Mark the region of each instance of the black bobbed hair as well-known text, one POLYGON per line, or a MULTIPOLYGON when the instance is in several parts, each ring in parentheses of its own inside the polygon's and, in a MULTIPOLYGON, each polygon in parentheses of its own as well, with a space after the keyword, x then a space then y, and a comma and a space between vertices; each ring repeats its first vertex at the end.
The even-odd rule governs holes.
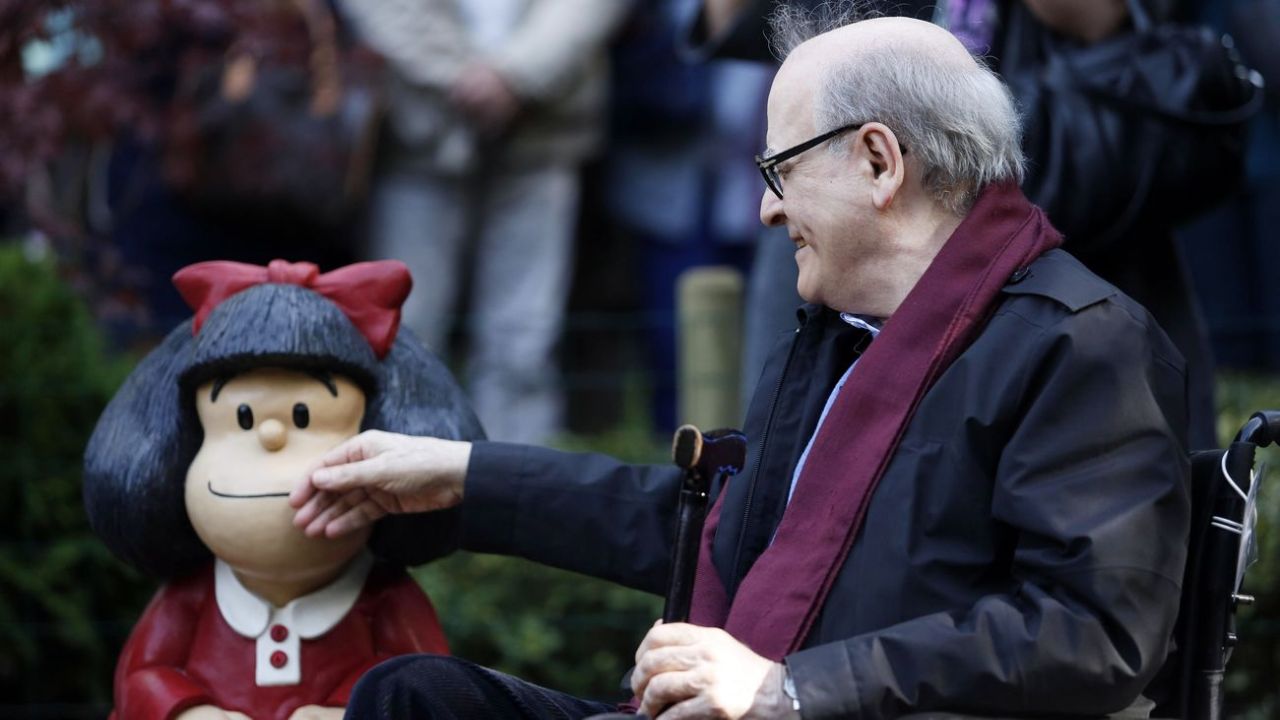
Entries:
MULTIPOLYGON (((194 401, 195 388, 207 380, 260 367, 326 371, 347 375, 365 390, 367 399, 362 428, 463 440, 484 439, 484 433, 462 391, 446 367, 407 328, 401 328, 389 353, 380 362, 364 338, 335 305, 312 291, 293 285, 263 284, 230 297, 211 312, 198 335, 193 337, 190 320, 182 324, 138 364, 103 412, 86 448, 83 492, 90 525, 117 556, 151 575, 167 580, 192 573, 212 557, 195 533, 185 510, 184 487, 187 470, 203 439, 194 401)), ((454 550, 460 511, 455 510, 385 517, 376 524, 369 544, 375 555, 399 564, 420 564, 454 550)))
POLYGON ((264 284, 249 288, 226 299, 209 314, 195 339, 189 364, 180 381, 186 393, 214 377, 231 376, 251 368, 271 366, 334 371, 350 376, 367 394, 373 392, 378 361, 369 344, 338 307, 319 294, 300 286, 277 284, 264 284))

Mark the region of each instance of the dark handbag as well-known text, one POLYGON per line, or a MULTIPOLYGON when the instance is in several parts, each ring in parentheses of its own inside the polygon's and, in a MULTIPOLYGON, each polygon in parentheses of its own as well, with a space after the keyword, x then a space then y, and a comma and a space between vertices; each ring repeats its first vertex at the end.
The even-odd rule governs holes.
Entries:
POLYGON ((325 0, 291 0, 278 6, 302 16, 306 29, 304 62, 262 61, 232 48, 224 59, 195 82, 186 101, 190 111, 192 131, 166 148, 167 178, 187 205, 198 212, 250 221, 280 224, 295 222, 308 226, 333 227, 346 221, 360 211, 366 197, 375 144, 383 107, 375 73, 358 65, 338 40, 335 16, 325 0))
POLYGON ((1238 42, 1242 57, 1260 72, 1266 82, 1267 95, 1273 100, 1280 99, 1280 0, 1237 0, 1228 6, 1228 28, 1238 42))
POLYGON ((1236 189, 1244 175, 1245 123, 1262 106, 1261 77, 1243 66, 1229 38, 1202 27, 1153 22, 1137 0, 1128 0, 1133 29, 1088 47, 1058 36, 1039 24, 1018 1, 1011 5, 1000 68, 1017 101, 1024 120, 1024 149, 1029 160, 1024 189, 1066 236, 1068 247, 1087 252, 1113 243, 1138 229, 1167 228, 1215 205, 1236 189))

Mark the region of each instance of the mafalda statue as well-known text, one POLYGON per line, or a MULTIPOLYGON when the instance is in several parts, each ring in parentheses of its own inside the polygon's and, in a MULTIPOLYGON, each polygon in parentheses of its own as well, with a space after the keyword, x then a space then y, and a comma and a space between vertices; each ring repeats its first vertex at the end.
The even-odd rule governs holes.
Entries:
POLYGON ((478 422, 446 368, 414 338, 399 329, 399 309, 412 284, 407 269, 398 262, 361 263, 321 275, 313 264, 276 261, 266 268, 229 262, 203 262, 177 272, 173 281, 196 313, 139 364, 101 416, 86 452, 84 497, 92 526, 119 557, 166 581, 145 611, 122 652, 115 676, 115 717, 125 720, 155 720, 340 718, 353 684, 370 666, 398 654, 448 651, 430 601, 403 569, 451 551, 458 518, 449 512, 383 518, 372 531, 336 539, 309 538, 293 525, 287 493, 325 452, 365 428, 462 439, 482 437, 478 422))

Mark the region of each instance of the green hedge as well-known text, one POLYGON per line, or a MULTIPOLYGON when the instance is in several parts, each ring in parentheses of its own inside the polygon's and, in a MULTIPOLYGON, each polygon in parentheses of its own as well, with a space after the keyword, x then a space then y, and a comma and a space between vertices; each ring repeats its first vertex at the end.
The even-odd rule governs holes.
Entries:
POLYGON ((101 717, 110 700, 110 680, 118 648, 154 586, 115 560, 88 528, 81 501, 80 478, 83 449, 100 412, 128 371, 128 363, 104 356, 98 333, 86 309, 57 275, 51 261, 30 261, 17 245, 0 245, 0 459, 0 583, 0 717, 101 717))

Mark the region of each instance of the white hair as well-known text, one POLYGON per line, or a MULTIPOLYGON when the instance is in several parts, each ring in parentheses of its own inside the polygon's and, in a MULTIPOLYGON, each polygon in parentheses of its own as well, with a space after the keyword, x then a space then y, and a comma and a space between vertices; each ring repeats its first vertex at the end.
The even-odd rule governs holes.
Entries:
MULTIPOLYGON (((942 206, 959 215, 966 213, 979 193, 988 184, 1008 180, 1021 182, 1023 175, 1020 120, 1008 87, 978 58, 968 67, 923 51, 917 43, 853 54, 832 66, 822 79, 815 99, 814 124, 820 130, 874 121, 888 126, 911 155, 915 155, 923 172, 922 183, 942 206)), ((785 56, 799 44, 822 33, 876 15, 865 2, 848 1, 822 4, 810 12, 783 5, 771 17, 771 45, 776 55, 785 56)), ((832 150, 846 148, 840 137, 829 144, 832 150)))

